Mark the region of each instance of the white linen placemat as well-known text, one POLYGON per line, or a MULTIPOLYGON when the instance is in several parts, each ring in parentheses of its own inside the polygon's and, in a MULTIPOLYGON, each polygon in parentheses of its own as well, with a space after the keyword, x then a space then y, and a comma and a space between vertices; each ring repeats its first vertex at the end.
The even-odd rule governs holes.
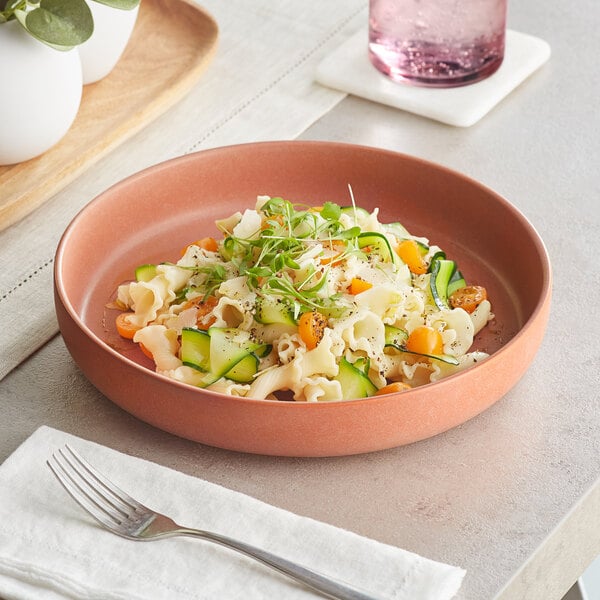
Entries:
POLYGON ((0 233, 0 380, 58 331, 52 299, 53 256, 60 236, 75 214, 98 194, 121 179, 146 167, 176 156, 208 148, 238 143, 295 138, 347 95, 343 92, 323 87, 314 81, 314 70, 320 61, 358 28, 367 26, 367 8, 363 0, 305 0, 301 4, 293 0, 238 2, 224 2, 220 0, 200 0, 199 4, 214 17, 219 27, 219 40, 215 57, 193 90, 174 107, 94 166, 43 206, 20 222, 0 233))
POLYGON ((95 599, 114 600, 243 598, 247 600, 273 598, 300 599, 320 596, 255 561, 217 545, 200 540, 182 537, 143 543, 124 539, 104 529, 69 497, 45 463, 52 452, 68 443, 128 494, 152 508, 164 512, 183 525, 215 531, 258 546, 369 591, 375 598, 401 600, 450 600, 459 589, 465 572, 461 569, 438 562, 275 507, 245 495, 44 426, 23 443, 0 467, 0 596, 6 600, 95 599))
POLYGON ((454 126, 467 127, 474 125, 536 70, 550 58, 550 45, 537 37, 511 30, 507 30, 505 55, 502 65, 492 76, 474 84, 452 88, 428 88, 394 82, 377 70, 370 62, 367 51, 368 35, 364 29, 353 35, 319 64, 316 71, 316 78, 322 84, 345 92, 454 126))

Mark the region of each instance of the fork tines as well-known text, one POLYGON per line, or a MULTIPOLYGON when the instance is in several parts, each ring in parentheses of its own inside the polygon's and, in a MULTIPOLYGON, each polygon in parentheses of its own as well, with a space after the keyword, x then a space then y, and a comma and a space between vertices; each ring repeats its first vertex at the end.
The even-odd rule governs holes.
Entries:
POLYGON ((126 516, 141 505, 111 482, 91 465, 72 448, 68 444, 53 453, 47 464, 62 485, 75 501, 103 525, 112 529, 119 525, 126 516))

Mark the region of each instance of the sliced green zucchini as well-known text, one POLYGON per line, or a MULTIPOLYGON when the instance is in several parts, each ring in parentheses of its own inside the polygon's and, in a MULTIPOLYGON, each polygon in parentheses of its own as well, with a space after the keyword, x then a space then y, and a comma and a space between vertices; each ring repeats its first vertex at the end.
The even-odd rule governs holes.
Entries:
POLYGON ((266 344, 262 343, 264 344, 259 344, 255 350, 253 352, 259 359, 265 357, 271 353, 272 349, 272 345, 270 344, 266 344))
POLYGON ((385 327, 385 346, 390 346, 403 351, 408 335, 405 330, 386 324, 385 327))
POLYGON ((261 324, 283 324, 296 325, 296 321, 294 317, 294 313, 290 304, 280 297, 268 295, 269 296, 258 296, 256 302, 254 319, 261 324))
POLYGON ((183 364, 203 372, 208 372, 210 369, 210 335, 205 331, 194 328, 183 328, 181 336, 181 359, 183 364))
POLYGON ((433 268, 435 263, 437 260, 446 259, 446 255, 444 251, 440 250, 439 250, 431 257, 430 261, 428 271, 431 272, 433 268))
POLYGON ((272 346, 268 344, 259 344, 251 341, 241 330, 233 329, 223 329, 212 327, 208 332, 192 328, 183 328, 181 338, 181 357, 183 364, 206 374, 206 377, 198 385, 205 388, 224 376, 236 382, 246 383, 251 381, 258 370, 260 359, 271 352, 272 346))
POLYGON ((461 272, 457 269, 452 276, 448 284, 447 295, 449 299, 453 292, 467 286, 466 282, 461 272))
POLYGON ((338 303, 336 303, 335 296, 328 298, 329 302, 323 301, 323 304, 317 309, 321 314, 327 318, 340 318, 349 311, 349 307, 338 303))
POLYGON ((449 307, 448 302, 448 296, 455 290, 466 285, 465 281, 456 264, 453 260, 439 258, 432 261, 430 265, 430 289, 435 303, 439 309, 445 309, 449 307))
POLYGON ((202 376, 199 381, 195 382, 195 385, 198 387, 205 388, 217 382, 221 378, 216 376, 212 373, 208 372, 209 373, 202 373, 202 376))
POLYGON ((259 358, 253 353, 248 353, 245 357, 240 360, 236 365, 225 374, 225 377, 239 383, 248 383, 252 382, 258 370, 259 364, 259 358))
POLYGON ((372 382, 367 375, 368 369, 368 359, 359 359, 353 364, 348 361, 345 357, 342 357, 339 364, 339 370, 338 375, 334 378, 340 383, 342 391, 342 399, 347 400, 367 397, 373 395, 378 389, 372 382))
POLYGON ((405 348, 401 348, 402 351, 411 354, 425 357, 443 362, 448 364, 455 365, 459 365, 459 360, 455 357, 450 355, 444 354, 439 355, 427 354, 409 351, 405 348))
POLYGON ((392 249, 390 244, 386 236, 380 233, 374 232, 364 232, 358 235, 358 245, 360 249, 369 248, 381 257, 382 261, 395 263, 399 260, 396 254, 392 249))
POLYGON ((230 371, 244 358, 265 345, 251 341, 249 335, 246 331, 233 328, 225 328, 211 327, 208 331, 210 338, 210 370, 215 376, 220 377, 225 375, 230 371))
POLYGON ((414 240, 418 247, 419 251, 422 256, 424 256, 428 253, 429 249, 429 246, 421 241, 417 240, 414 240))
POLYGON ((368 376, 368 372, 370 367, 370 359, 366 357, 358 357, 353 363, 349 363, 356 369, 360 371, 366 376, 368 376))
POLYGON ((147 282, 151 280, 155 277, 157 272, 156 265, 152 264, 145 264, 138 266, 135 270, 135 275, 136 281, 141 282, 147 282))

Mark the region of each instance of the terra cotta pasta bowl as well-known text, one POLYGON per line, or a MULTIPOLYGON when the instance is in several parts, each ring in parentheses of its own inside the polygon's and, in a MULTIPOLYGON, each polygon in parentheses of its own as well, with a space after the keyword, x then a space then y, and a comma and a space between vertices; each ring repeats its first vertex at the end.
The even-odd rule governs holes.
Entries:
POLYGON ((469 420, 503 397, 523 375, 533 359, 543 337, 550 306, 551 272, 545 248, 533 226, 508 202, 484 186, 460 174, 419 159, 380 149, 335 143, 294 141, 250 144, 219 148, 188 155, 151 167, 113 186, 87 205, 69 225, 59 245, 55 265, 55 300, 60 329, 70 353, 89 380, 114 403, 143 421, 184 438, 227 449, 273 455, 304 456, 344 455, 385 449, 428 438, 469 420), (181 248, 193 240, 216 233, 214 220, 254 206, 257 195, 281 196, 295 202, 321 206, 326 200, 349 205, 348 183, 358 204, 369 209, 379 207, 382 222, 401 221, 412 234, 428 237, 456 260, 468 280, 486 286, 495 318, 477 337, 473 348, 490 353, 489 359, 440 381, 400 393, 357 400, 316 403, 248 399, 229 396, 182 384, 155 373, 152 364, 133 343, 119 337, 114 328, 115 311, 109 308, 118 285, 131 278, 136 265, 178 259, 181 248))

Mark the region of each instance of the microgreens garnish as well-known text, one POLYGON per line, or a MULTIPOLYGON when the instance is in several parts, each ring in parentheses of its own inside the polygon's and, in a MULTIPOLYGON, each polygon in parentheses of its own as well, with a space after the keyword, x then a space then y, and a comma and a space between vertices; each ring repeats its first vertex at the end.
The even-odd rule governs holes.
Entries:
POLYGON ((224 266, 219 264, 196 269, 196 272, 205 274, 206 276, 202 284, 203 291, 205 296, 213 295, 214 291, 227 279, 227 272, 224 266))
POLYGON ((341 312, 337 302, 339 295, 322 296, 322 292, 327 284, 327 274, 329 267, 317 268, 311 263, 304 268, 300 277, 298 273, 302 268, 299 259, 316 244, 331 248, 336 241, 344 244, 344 250, 339 260, 358 250, 357 244, 353 242, 361 231, 359 227, 345 229, 339 219, 342 213, 340 206, 332 202, 325 202, 320 209, 292 203, 278 196, 269 199, 260 209, 264 216, 263 229, 251 238, 239 238, 230 230, 222 245, 222 257, 233 264, 238 271, 246 276, 248 287, 260 295, 275 295, 286 301, 297 314, 306 310, 318 309, 325 313, 341 312))
MULTIPOLYGON (((267 200, 260 208, 263 217, 261 229, 248 237, 235 236, 235 226, 231 222, 218 225, 226 236, 219 249, 222 259, 228 262, 233 271, 245 276, 248 288, 259 296, 274 296, 289 306, 296 316, 308 310, 317 310, 329 316, 341 316, 348 308, 339 302, 342 294, 326 294, 326 289, 331 263, 339 264, 353 255, 365 260, 366 256, 358 241, 362 229, 356 224, 348 229, 340 220, 343 212, 340 206, 332 202, 325 202, 319 209, 293 203, 280 197, 274 197, 267 200), (304 256, 319 245, 333 254, 325 260, 302 260, 304 256)), ((194 268, 197 274, 205 273, 199 284, 206 295, 213 293, 226 278, 228 274, 224 266, 194 268)))

